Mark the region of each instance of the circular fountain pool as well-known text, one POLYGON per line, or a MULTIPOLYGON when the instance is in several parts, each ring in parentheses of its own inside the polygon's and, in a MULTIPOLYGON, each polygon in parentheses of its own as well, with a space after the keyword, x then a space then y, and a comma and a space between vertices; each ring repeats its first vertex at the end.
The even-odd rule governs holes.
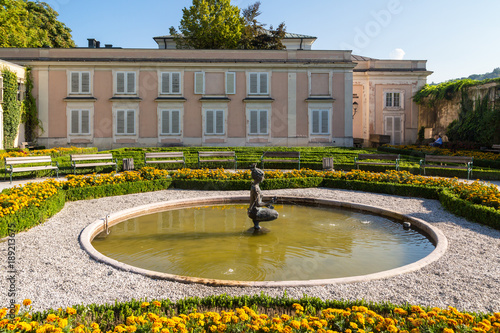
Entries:
POLYGON ((246 201, 249 197, 237 197, 163 203, 136 208, 116 214, 108 219, 110 234, 106 232, 102 221, 97 221, 82 233, 82 244, 94 258, 121 268, 152 276, 182 281, 237 285, 303 285, 342 282, 382 277, 416 269, 433 260, 443 252, 445 239, 425 222, 373 207, 349 204, 333 201, 302 198, 280 198, 280 203, 274 207, 281 214, 278 220, 262 224, 265 232, 253 233, 251 220, 246 216, 247 205, 240 203, 246 201), (402 221, 409 221, 413 224, 411 229, 403 228, 402 221))

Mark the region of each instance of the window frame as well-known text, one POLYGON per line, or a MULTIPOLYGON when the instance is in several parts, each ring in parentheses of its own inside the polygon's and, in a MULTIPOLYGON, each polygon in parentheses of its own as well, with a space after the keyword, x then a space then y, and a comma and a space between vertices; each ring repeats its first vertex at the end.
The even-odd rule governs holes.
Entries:
POLYGON ((115 112, 116 112, 115 129, 115 135, 120 137, 127 136, 136 136, 137 134, 137 111, 136 109, 124 108, 117 108, 115 112), (124 112, 124 122, 123 126, 124 130, 123 134, 118 132, 119 126, 118 127, 119 118, 119 114, 120 112, 124 112), (133 117, 132 118, 134 122, 133 127, 133 133, 128 132, 128 115, 131 111, 133 113, 133 117))
POLYGON ((115 85, 114 90, 116 95, 136 95, 137 93, 137 78, 138 76, 136 71, 116 71, 114 75, 114 81, 115 85), (123 85, 124 91, 118 91, 118 76, 122 73, 124 77, 124 81, 123 85), (134 81, 134 87, 133 91, 128 91, 129 79, 129 74, 133 74, 134 76, 133 83, 134 81))
POLYGON ((199 72, 194 72, 194 94, 197 95, 201 95, 205 94, 205 72, 201 71, 197 71, 199 72), (201 90, 202 91, 198 90, 198 80, 200 80, 199 76, 197 75, 201 75, 201 80, 202 84, 201 90))
POLYGON ((203 131, 204 136, 225 136, 226 134, 226 127, 225 120, 226 112, 224 109, 212 108, 208 108, 204 110, 204 116, 203 131), (213 132, 208 133, 210 132, 207 131, 208 127, 208 121, 209 117, 208 114, 209 112, 213 112, 212 120, 213 122, 213 132), (222 113, 221 121, 222 119, 222 132, 217 132, 217 117, 218 112, 222 113))
POLYGON ((182 93, 182 74, 181 72, 171 71, 161 71, 160 74, 159 90, 161 95, 181 95, 182 93), (168 91, 163 90, 164 86, 163 82, 164 78, 164 74, 167 74, 169 78, 168 91), (174 74, 178 74, 178 91, 173 91, 174 80, 173 79, 174 74))
POLYGON ((248 75, 248 95, 270 95, 270 73, 268 72, 249 72, 248 75), (252 92, 252 77, 253 75, 257 75, 256 88, 256 92, 252 92), (262 76, 265 75, 266 77, 266 91, 262 93, 262 89, 261 84, 262 80, 261 76, 262 76))
POLYGON ((310 123, 309 130, 310 136, 327 136, 331 134, 331 109, 313 108, 311 109, 310 110, 310 114, 309 119, 310 123), (314 113, 318 111, 318 131, 314 131, 314 113), (322 131, 324 119, 323 121, 323 114, 326 113, 327 115, 326 123, 327 127, 327 131, 325 132, 322 131))
POLYGON ((404 91, 396 90, 386 90, 383 95, 383 99, 384 107, 385 110, 403 110, 404 108, 404 91), (396 100, 395 96, 398 95, 398 104, 400 105, 394 105, 396 100), (389 95, 390 97, 390 103, 388 103, 389 95))
POLYGON ((91 111, 90 109, 82 108, 73 108, 69 110, 70 119, 69 122, 70 125, 68 134, 71 136, 87 136, 91 134, 91 111), (88 120, 87 118, 88 124, 88 132, 83 132, 82 129, 83 128, 82 113, 85 111, 89 112, 88 113, 88 120), (73 112, 74 112, 77 111, 78 113, 78 132, 73 132, 73 112))
POLYGON ((264 136, 269 135, 269 114, 270 114, 268 109, 258 108, 252 108, 248 110, 249 117, 248 134, 254 136, 264 136), (253 112, 257 112, 257 132, 252 132, 252 114, 253 112), (262 112, 265 112, 266 127, 266 131, 262 133, 261 128, 262 112))
POLYGON ((91 95, 92 93, 92 75, 91 71, 69 71, 69 95, 91 95), (83 77, 84 73, 88 75, 88 91, 84 91, 83 88, 83 77), (73 77, 74 73, 78 75, 78 81, 77 83, 78 87, 77 91, 73 91, 73 77))
POLYGON ((162 136, 177 136, 181 135, 182 129, 181 127, 182 123, 181 119, 182 111, 179 109, 170 109, 162 108, 159 110, 160 116, 159 135, 162 136), (173 112, 178 112, 178 132, 172 132, 173 124, 172 120, 173 116, 173 112), (163 122, 164 112, 168 112, 169 122, 169 132, 164 132, 163 122))

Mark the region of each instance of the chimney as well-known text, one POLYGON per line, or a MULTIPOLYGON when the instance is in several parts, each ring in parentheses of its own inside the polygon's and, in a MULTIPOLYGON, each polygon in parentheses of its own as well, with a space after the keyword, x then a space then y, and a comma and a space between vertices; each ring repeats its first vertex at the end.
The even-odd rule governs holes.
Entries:
POLYGON ((88 38, 88 48, 96 48, 98 41, 97 43, 96 39, 92 38, 88 38))
POLYGON ((113 45, 111 44, 105 44, 105 48, 113 48, 113 45))
POLYGON ((96 48, 100 48, 100 41, 96 41, 96 48))

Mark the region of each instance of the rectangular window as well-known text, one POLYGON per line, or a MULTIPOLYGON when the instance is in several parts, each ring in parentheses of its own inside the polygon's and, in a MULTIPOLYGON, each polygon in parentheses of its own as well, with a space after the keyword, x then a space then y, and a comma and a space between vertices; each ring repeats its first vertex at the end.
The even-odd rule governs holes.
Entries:
POLYGON ((249 133, 252 134, 268 134, 268 110, 250 110, 250 126, 249 133))
POLYGON ((250 73, 249 76, 249 94, 256 94, 263 95, 268 94, 268 73, 264 72, 259 72, 261 73, 250 73))
POLYGON ((226 94, 235 94, 236 92, 236 86, 235 88, 236 82, 236 73, 234 72, 226 72, 226 94))
POLYGON ((117 115, 116 132, 117 134, 128 135, 135 135, 135 110, 117 110, 117 115))
POLYGON ((71 124, 71 129, 70 134, 90 134, 90 111, 88 110, 71 110, 71 120, 70 118, 71 124))
POLYGON ((385 95, 385 107, 388 108, 402 108, 401 97, 401 93, 399 92, 386 92, 385 95))
POLYGON ((165 72, 161 73, 161 93, 164 94, 180 94, 181 80, 181 73, 177 72, 165 72))
POLYGON ((317 134, 322 135, 329 134, 329 110, 312 110, 311 119, 311 134, 317 134))
POLYGON ((204 72, 196 72, 194 73, 195 77, 195 81, 194 94, 204 94, 205 92, 204 72))
POLYGON ((136 73, 134 72, 117 72, 116 75, 116 93, 121 94, 135 94, 136 92, 136 73))
POLYGON ((207 110, 206 113, 205 134, 224 134, 224 111, 222 110, 207 110))
POLYGON ((70 75, 71 93, 74 94, 90 94, 90 72, 71 72, 70 75))
POLYGON ((180 134, 180 111, 178 110, 162 110, 161 113, 161 134, 167 135, 180 134))

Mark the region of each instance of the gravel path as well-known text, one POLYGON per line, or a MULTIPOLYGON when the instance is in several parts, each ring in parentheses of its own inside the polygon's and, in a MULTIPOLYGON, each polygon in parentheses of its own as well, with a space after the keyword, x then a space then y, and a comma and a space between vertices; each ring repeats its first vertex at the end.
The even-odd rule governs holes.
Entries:
MULTIPOLYGON (((91 303, 111 303, 136 299, 152 299, 167 298, 174 300, 196 296, 200 297, 219 294, 238 295, 250 295, 264 293, 273 296, 282 296, 285 289, 289 297, 299 298, 304 295, 328 299, 364 300, 369 301, 444 307, 452 306, 464 311, 485 312, 500 312, 500 231, 469 222, 445 211, 438 201, 341 190, 316 188, 287 190, 265 191, 265 195, 291 195, 327 198, 371 205, 394 210, 426 220, 442 230, 448 239, 449 245, 448 251, 442 258, 418 271, 390 278, 360 283, 311 287, 273 288, 212 287, 201 285, 191 285, 161 280, 155 280, 139 275, 122 271, 94 261, 79 247, 78 236, 84 227, 111 212, 149 203, 176 199, 226 195, 246 195, 249 191, 217 192, 177 190, 170 190, 68 203, 61 211, 45 223, 30 230, 16 235, 16 301, 21 302, 25 297, 33 300, 33 308, 39 310, 91 303)), ((7 251, 8 245, 5 241, 0 243, 0 307, 7 306, 11 299, 8 295, 7 251)))

